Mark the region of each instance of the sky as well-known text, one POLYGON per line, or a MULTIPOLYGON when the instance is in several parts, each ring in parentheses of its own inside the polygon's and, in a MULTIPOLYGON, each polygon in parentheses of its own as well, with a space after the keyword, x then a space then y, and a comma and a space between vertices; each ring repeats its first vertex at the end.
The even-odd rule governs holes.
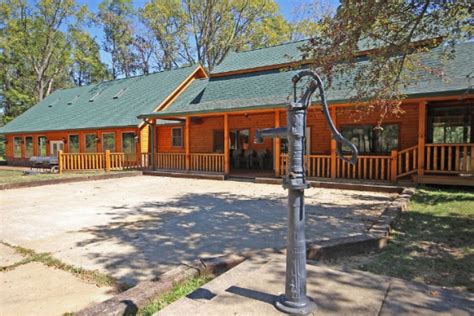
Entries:
MULTIPOLYGON (((288 20, 293 20, 295 8, 300 7, 302 3, 311 2, 311 0, 274 0, 279 6, 281 14, 288 20)), ((77 0, 77 3, 81 5, 87 5, 90 11, 94 13, 98 12, 98 6, 102 0, 77 0)), ((103 33, 100 26, 89 27, 88 30, 97 40, 101 45, 103 41, 103 33)), ((136 8, 142 8, 150 0, 133 0, 134 6, 136 8)), ((101 58, 105 63, 109 64, 111 63, 111 59, 110 55, 102 50, 101 53, 101 58)), ((327 0, 326 2, 333 6, 337 6, 340 0, 327 0)), ((220 0, 225 1, 227 0, 220 0)))

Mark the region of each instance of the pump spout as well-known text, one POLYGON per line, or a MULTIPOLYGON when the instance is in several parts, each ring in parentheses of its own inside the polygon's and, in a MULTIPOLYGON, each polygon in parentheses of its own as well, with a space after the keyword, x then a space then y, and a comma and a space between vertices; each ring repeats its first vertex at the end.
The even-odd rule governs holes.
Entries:
POLYGON ((272 128, 260 130, 257 129, 256 132, 254 140, 255 145, 256 144, 262 144, 264 140, 264 138, 286 138, 288 133, 286 127, 281 127, 277 128, 272 128))

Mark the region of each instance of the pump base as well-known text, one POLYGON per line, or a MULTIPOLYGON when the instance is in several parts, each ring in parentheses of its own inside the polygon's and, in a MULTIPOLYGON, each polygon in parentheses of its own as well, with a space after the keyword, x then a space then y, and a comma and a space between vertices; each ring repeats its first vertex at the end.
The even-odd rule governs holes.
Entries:
POLYGON ((281 312, 293 315, 306 315, 316 311, 317 307, 316 303, 314 301, 307 297, 305 299, 302 303, 298 303, 292 302, 287 299, 285 295, 280 295, 274 303, 276 308, 281 312))

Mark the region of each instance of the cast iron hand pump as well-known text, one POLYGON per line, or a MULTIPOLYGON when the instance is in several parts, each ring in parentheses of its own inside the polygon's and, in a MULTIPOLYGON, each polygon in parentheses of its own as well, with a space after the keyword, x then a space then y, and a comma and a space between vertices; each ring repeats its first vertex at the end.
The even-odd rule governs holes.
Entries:
POLYGON ((288 189, 288 240, 286 266, 286 280, 285 293, 275 303, 276 307, 281 311, 292 314, 306 314, 316 309, 316 304, 306 296, 306 242, 304 228, 305 217, 304 202, 304 189, 308 188, 305 178, 304 162, 306 121, 307 111, 310 105, 313 94, 318 88, 323 112, 331 130, 332 136, 337 142, 337 152, 340 158, 353 164, 357 162, 357 148, 340 134, 331 119, 321 78, 316 73, 307 70, 300 72, 293 77, 294 93, 294 101, 289 104, 287 115, 287 127, 257 130, 255 139, 255 143, 262 143, 264 137, 276 137, 288 139, 288 177, 283 180, 283 187, 288 189), (296 85, 302 78, 310 76, 309 84, 300 100, 296 102, 296 85), (342 145, 346 145, 352 153, 351 159, 344 158, 342 145))

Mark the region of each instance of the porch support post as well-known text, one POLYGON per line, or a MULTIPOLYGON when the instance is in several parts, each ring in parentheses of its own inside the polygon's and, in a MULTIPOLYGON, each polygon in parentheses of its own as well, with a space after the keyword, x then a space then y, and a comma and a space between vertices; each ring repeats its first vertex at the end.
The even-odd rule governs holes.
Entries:
MULTIPOLYGON (((331 164, 331 168, 330 172, 331 178, 335 179, 336 178, 337 166, 337 154, 336 150, 337 144, 336 140, 333 138, 331 138, 330 149, 330 153, 331 157, 330 158, 331 164)), ((335 126, 336 126, 337 122, 336 117, 337 119, 336 111, 336 107, 331 107, 330 110, 331 117, 333 121, 335 126)))
POLYGON ((426 101, 422 101, 419 103, 418 128, 418 164, 417 175, 421 177, 424 173, 425 165, 425 157, 424 150, 425 152, 426 130, 426 101))
POLYGON ((185 165, 186 171, 189 171, 190 169, 190 117, 186 117, 185 126, 185 165))
MULTIPOLYGON (((275 152, 274 155, 275 155, 274 160, 274 166, 275 176, 278 177, 281 175, 281 169, 280 171, 281 165, 281 160, 280 162, 281 155, 281 151, 280 153, 281 147, 281 142, 280 138, 276 137, 278 138, 273 138, 275 152)), ((279 110, 275 110, 275 118, 274 127, 276 128, 280 127, 280 112, 279 110)))
POLYGON ((156 119, 152 119, 150 126, 150 152, 151 166, 152 170, 156 170, 155 155, 155 143, 156 123, 156 119))
POLYGON ((229 136, 229 132, 228 115, 226 112, 224 115, 224 174, 227 175, 230 173, 230 155, 229 136))

